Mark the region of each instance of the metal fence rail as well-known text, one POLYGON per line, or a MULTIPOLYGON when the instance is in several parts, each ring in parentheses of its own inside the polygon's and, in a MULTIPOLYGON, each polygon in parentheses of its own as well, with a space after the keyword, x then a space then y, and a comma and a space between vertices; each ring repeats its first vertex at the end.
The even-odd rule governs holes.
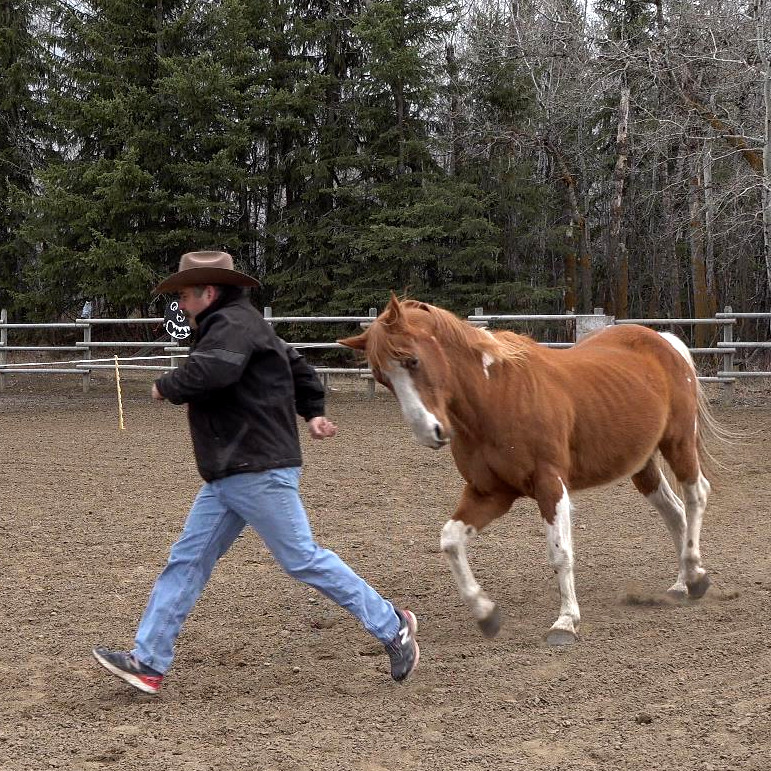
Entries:
MULTIPOLYGON (((12 323, 8 321, 7 311, 0 311, 0 392, 6 388, 8 374, 36 375, 73 374, 82 376, 82 388, 85 393, 90 389, 92 371, 114 369, 114 360, 93 358, 93 351, 101 349, 158 349, 166 354, 152 357, 118 357, 121 369, 155 372, 164 372, 174 368, 187 356, 189 348, 173 340, 157 341, 106 340, 98 341, 93 339, 93 329, 106 326, 152 325, 161 326, 164 318, 84 318, 71 322, 45 323, 12 323), (25 330, 54 330, 82 331, 83 339, 72 345, 8 345, 9 333, 25 330), (63 361, 36 361, 17 363, 8 363, 8 352, 51 353, 81 352, 83 359, 63 361), (136 360, 149 358, 167 361, 137 364, 136 360)), ((290 323, 367 325, 377 316, 377 309, 371 308, 368 316, 344 316, 316 317, 290 316, 274 317, 270 307, 265 307, 263 316, 273 325, 290 323)), ((329 387, 329 376, 334 375, 353 375, 366 379, 370 396, 374 395, 375 384, 369 368, 356 365, 349 367, 330 367, 321 365, 315 368, 322 378, 325 388, 329 387)), ((295 348, 315 350, 348 349, 336 342, 299 342, 288 343, 295 348)))
MULTIPOLYGON (((187 354, 189 349, 173 340, 161 341, 93 340, 93 331, 103 326, 162 325, 164 318, 82 318, 73 322, 35 323, 10 323, 6 312, 3 308, 0 312, 0 392, 6 387, 6 378, 11 374, 73 374, 81 376, 83 391, 89 391, 91 371, 113 369, 115 356, 109 359, 93 358, 92 352, 103 349, 159 349, 159 355, 117 357, 122 369, 158 372, 172 370, 187 354), (9 334, 25 330, 79 330, 84 338, 73 345, 31 345, 9 344, 9 334), (41 361, 8 363, 9 352, 50 353, 80 353, 83 358, 64 361, 41 361)), ((537 322, 553 325, 564 324, 565 336, 573 339, 562 342, 540 342, 547 347, 569 348, 586 333, 613 324, 639 324, 652 327, 710 325, 720 329, 722 339, 713 346, 691 347, 690 351, 694 356, 715 355, 722 357, 722 368, 713 376, 699 376, 702 382, 722 383, 724 399, 729 400, 733 397, 733 385, 737 379, 771 378, 771 371, 751 371, 738 369, 737 352, 771 349, 771 340, 734 340, 734 330, 739 320, 771 320, 771 313, 743 313, 727 308, 711 318, 657 318, 615 319, 598 308, 591 314, 484 314, 483 308, 478 308, 467 319, 476 326, 508 324, 515 325, 537 322)), ((377 309, 371 308, 367 316, 273 316, 272 308, 266 306, 263 315, 272 325, 293 324, 348 324, 366 327, 377 315, 377 309)), ((348 367, 322 366, 315 367, 328 387, 330 375, 352 375, 367 379, 371 396, 375 386, 369 368, 355 365, 348 367)), ((294 341, 288 344, 300 350, 327 350, 345 348, 335 341, 318 342, 294 341)))

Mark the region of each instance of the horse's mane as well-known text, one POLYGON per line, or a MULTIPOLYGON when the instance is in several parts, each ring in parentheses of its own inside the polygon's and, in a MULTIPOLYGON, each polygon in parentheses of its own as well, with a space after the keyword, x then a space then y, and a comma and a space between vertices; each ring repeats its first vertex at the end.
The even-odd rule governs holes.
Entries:
POLYGON ((370 327, 368 332, 367 355, 373 365, 382 367, 388 359, 402 359, 410 356, 410 352, 403 344, 406 338, 414 336, 421 331, 429 331, 444 345, 452 348, 486 353, 498 361, 516 363, 523 361, 528 349, 535 344, 530 338, 510 333, 495 336, 485 329, 477 328, 446 310, 419 301, 407 299, 400 303, 402 311, 399 330, 391 329, 393 322, 380 319, 370 327))

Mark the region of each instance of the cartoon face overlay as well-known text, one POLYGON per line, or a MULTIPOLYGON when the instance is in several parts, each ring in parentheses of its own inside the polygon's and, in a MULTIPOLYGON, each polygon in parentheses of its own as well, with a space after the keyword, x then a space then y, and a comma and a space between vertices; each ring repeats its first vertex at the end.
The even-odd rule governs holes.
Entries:
POLYGON ((187 318, 180 308, 178 301, 174 300, 168 304, 165 314, 164 321, 164 327, 167 334, 175 340, 185 340, 190 336, 191 332, 190 326, 187 322, 187 318))

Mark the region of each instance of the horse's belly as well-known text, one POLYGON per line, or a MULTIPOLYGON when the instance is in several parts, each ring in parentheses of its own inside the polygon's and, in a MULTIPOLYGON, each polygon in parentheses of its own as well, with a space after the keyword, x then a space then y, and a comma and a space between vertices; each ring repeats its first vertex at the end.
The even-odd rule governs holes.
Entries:
POLYGON ((606 436, 605 441, 590 445, 586 445, 572 453, 569 478, 571 489, 583 489, 609 483, 618 479, 629 477, 642 469, 657 449, 660 436, 659 432, 635 437, 623 437, 619 440, 613 441, 613 437, 606 436))

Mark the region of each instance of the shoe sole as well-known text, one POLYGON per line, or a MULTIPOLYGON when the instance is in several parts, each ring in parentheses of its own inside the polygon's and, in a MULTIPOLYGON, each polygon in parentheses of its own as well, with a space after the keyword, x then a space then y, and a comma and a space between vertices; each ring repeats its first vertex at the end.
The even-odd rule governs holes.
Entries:
POLYGON ((115 666, 102 656, 96 650, 92 650, 92 654, 98 663, 111 673, 137 689, 147 694, 153 695, 157 695, 160 689, 148 685, 138 677, 122 670, 115 666))
POLYGON ((407 618, 410 631, 415 647, 415 658, 411 668, 403 678, 396 682, 405 682, 412 675, 418 664, 420 657, 420 650, 418 645, 416 636, 418 628, 418 622, 414 613, 409 610, 402 610, 402 612, 407 618))

